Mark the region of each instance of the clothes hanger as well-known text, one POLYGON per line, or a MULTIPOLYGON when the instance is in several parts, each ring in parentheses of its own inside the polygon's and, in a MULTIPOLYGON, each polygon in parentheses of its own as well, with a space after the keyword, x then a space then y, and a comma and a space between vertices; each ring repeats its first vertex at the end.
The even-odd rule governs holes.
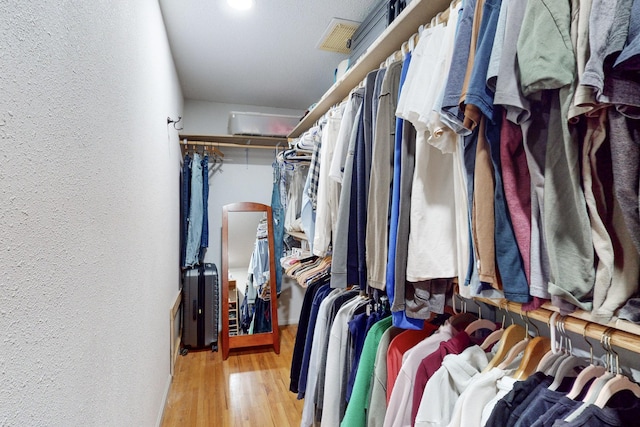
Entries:
POLYGON ((502 337, 505 331, 506 314, 509 314, 511 321, 511 325, 515 324, 513 318, 505 307, 503 307, 501 302, 498 307, 499 309, 503 310, 503 317, 502 321, 501 326, 490 334, 489 334, 480 347, 486 351, 492 345, 499 341, 502 337))
POLYGON ((402 60, 403 56, 403 54, 401 50, 397 50, 388 57, 387 58, 383 63, 380 68, 387 68, 396 62, 402 60))
POLYGON ((610 335, 613 328, 607 328, 603 333, 601 340, 601 345, 606 353, 607 369, 605 373, 594 381, 590 387, 582 402, 590 403, 594 403, 606 382, 615 376, 613 368, 613 363, 614 363, 612 350, 610 344, 610 335))
POLYGON ((500 369, 504 370, 508 369, 511 364, 516 358, 517 356, 525 350, 531 339, 527 334, 523 339, 516 343, 509 351, 505 357, 500 363, 497 367, 500 369))
POLYGON ((274 150, 274 157, 277 161, 278 154, 279 152, 279 148, 281 144, 282 143, 278 142, 275 147, 274 150))
POLYGON ((482 314, 481 307, 475 300, 471 300, 478 305, 478 320, 474 321, 467 326, 464 331, 469 335, 471 335, 477 331, 484 329, 488 329, 492 331, 497 330, 497 325, 493 322, 486 319, 482 319, 482 314))
POLYGON ((559 332, 557 328, 558 323, 557 319, 560 313, 554 312, 551 316, 549 320, 550 334, 551 348, 547 352, 542 358, 536 367, 536 371, 544 372, 551 367, 553 363, 561 354, 558 348, 558 341, 556 340, 556 336, 559 332))
MULTIPOLYGON (((552 347, 552 341, 555 340, 555 326, 551 328, 552 319, 556 318, 558 314, 554 313, 549 320, 550 330, 552 339, 540 336, 540 332, 536 324, 532 322, 531 323, 537 331, 537 336, 529 340, 524 350, 523 357, 518 367, 511 377, 517 380, 525 380, 534 372, 535 372, 542 358, 549 352, 552 347)), ((528 314, 526 316, 527 320, 529 320, 528 314)))
POLYGON ((552 384, 547 388, 550 390, 557 391, 565 378, 577 376, 576 373, 576 368, 584 369, 586 364, 583 359, 574 355, 572 342, 568 337, 568 356, 560 363, 552 374, 554 377, 552 384))
POLYGON ((606 382, 606 383, 600 392, 599 392, 594 404, 600 408, 604 408, 609 400, 618 392, 627 390, 632 392, 637 398, 640 398, 640 385, 632 381, 626 376, 620 373, 619 358, 618 353, 614 350, 610 343, 610 332, 609 334, 609 339, 608 343, 609 349, 615 356, 615 377, 606 382))
POLYGON ((477 319, 470 324, 465 328, 465 332, 469 335, 471 335, 480 330, 485 329, 492 331, 494 331, 497 329, 497 325, 493 322, 487 319, 477 319))
POLYGON ((502 322, 500 327, 487 336, 480 346, 485 352, 494 344, 498 342, 502 337, 505 331, 505 323, 506 317, 504 313, 502 322))
POLYGON ((515 380, 525 380, 534 372, 539 362, 542 358, 551 348, 551 340, 547 337, 538 336, 531 339, 525 348, 522 360, 520 364, 512 376, 515 380))
MULTIPOLYGON (((531 339, 529 331, 529 324, 533 325, 537 332, 536 336, 540 335, 537 327, 534 323, 530 321, 528 315, 526 315, 525 330, 525 334, 523 338, 511 347, 511 348, 507 354, 497 367, 502 370, 506 370, 519 354, 525 350, 531 339)), ((522 312, 521 317, 522 319, 522 312)))
POLYGON ((408 42, 406 41, 404 42, 403 42, 400 49, 403 55, 403 57, 407 55, 409 52, 408 42))
POLYGON ((565 323, 566 317, 561 316, 557 324, 557 329, 560 333, 560 346, 558 352, 558 357, 549 365, 543 367, 544 369, 539 370, 550 376, 554 376, 555 377, 559 367, 561 364, 572 357, 572 346, 571 341, 566 331, 565 327, 565 323))
POLYGON ((418 45, 420 38, 421 34, 420 32, 416 32, 411 36, 410 41, 412 41, 414 46, 414 48, 418 45))
POLYGON ((452 296, 452 304, 453 314, 448 320, 449 323, 454 329, 459 330, 462 328, 465 328, 474 321, 478 319, 476 315, 472 313, 468 313, 466 309, 466 303, 459 295, 455 290, 452 296), (460 297, 460 311, 457 310, 456 301, 456 296, 460 297))
POLYGON ((594 364, 593 347, 586 337, 587 329, 591 323, 587 323, 583 330, 583 337, 590 350, 590 364, 579 373, 571 389, 567 395, 568 398, 575 400, 581 393, 588 382, 593 379, 602 376, 606 371, 606 367, 594 364))
POLYGON ((571 413, 565 417, 565 421, 570 422, 576 419, 589 405, 594 404, 607 382, 615 376, 613 369, 613 354, 610 342, 610 335, 613 328, 607 328, 603 333, 600 341, 602 348, 606 351, 607 370, 604 374, 596 379, 591 385, 583 400, 581 405, 571 413))
POLYGON ((441 17, 444 12, 440 11, 442 12, 438 12, 435 17, 435 21, 436 25, 438 25, 444 22, 446 22, 441 20, 441 17))
POLYGON ((504 360, 509 355, 511 350, 519 343, 525 340, 528 332, 525 328, 517 324, 512 324, 505 330, 498 344, 498 348, 493 357, 483 371, 483 372, 487 372, 504 360))
POLYGON ((417 44, 418 33, 414 33, 408 40, 408 47, 411 52, 413 52, 417 44))

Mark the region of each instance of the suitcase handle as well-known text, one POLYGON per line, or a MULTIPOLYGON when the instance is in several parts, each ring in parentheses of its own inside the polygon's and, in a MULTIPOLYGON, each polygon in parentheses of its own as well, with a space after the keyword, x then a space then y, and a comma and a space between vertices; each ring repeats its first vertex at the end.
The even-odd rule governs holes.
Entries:
POLYGON ((197 319, 197 300, 193 300, 193 307, 192 311, 193 321, 196 321, 197 319))

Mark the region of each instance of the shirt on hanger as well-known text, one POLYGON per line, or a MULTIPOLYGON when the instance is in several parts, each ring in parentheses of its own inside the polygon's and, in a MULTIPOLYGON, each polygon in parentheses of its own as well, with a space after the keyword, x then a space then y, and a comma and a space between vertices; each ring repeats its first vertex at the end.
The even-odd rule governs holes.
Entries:
MULTIPOLYGON (((298 393, 298 384, 301 373, 301 367, 303 364, 303 356, 305 352, 305 343, 309 333, 314 330, 307 328, 311 319, 311 315, 312 306, 316 293, 320 287, 320 282, 307 288, 303 299, 293 351, 290 372, 290 384, 289 389, 291 392, 298 393)), ((315 325, 315 318, 314 321, 314 327, 315 325)))
POLYGON ((387 375, 386 388, 387 393, 386 400, 387 405, 389 401, 398 375, 401 369, 404 355, 407 351, 434 333, 439 328, 428 322, 424 322, 422 330, 405 330, 392 340, 387 351, 386 356, 387 375))
POLYGON ((343 377, 345 376, 345 372, 348 350, 347 345, 348 325, 347 321, 352 317, 354 312, 359 305, 366 304, 366 300, 356 297, 343 305, 337 313, 330 332, 326 363, 326 369, 324 389, 324 396, 322 406, 322 413, 321 426, 334 426, 339 425, 342 416, 341 412, 342 400, 344 389, 343 377))
MULTIPOLYGON (((513 410, 519 406, 526 398, 542 381, 546 379, 546 375, 541 372, 536 372, 523 381, 516 383, 511 391, 501 400, 496 404, 487 422, 487 425, 494 426, 507 426, 509 418, 513 410)), ((547 385, 550 385, 551 381, 547 380, 547 385)))
POLYGON ((411 425, 411 408, 415 375, 419 365, 423 358, 437 349, 441 342, 451 339, 457 331, 448 323, 437 329, 439 330, 421 342, 405 353, 403 363, 392 391, 391 396, 385 417, 384 427, 401 426, 411 425))
POLYGON ((371 389, 370 398, 364 408, 367 415, 367 427, 383 427, 387 404, 387 351, 392 340, 400 334, 403 330, 393 326, 387 329, 380 340, 376 354, 376 358, 374 364, 374 374, 371 380, 371 389))
POLYGON ((370 392, 371 380, 374 370, 374 365, 377 349, 381 341, 383 336, 392 325, 391 316, 381 320, 372 327, 367 334, 365 341, 352 392, 345 414, 340 424, 345 427, 351 427, 366 426, 367 415, 365 410, 370 392))
POLYGON ((469 335, 466 331, 461 331, 448 340, 440 343, 438 349, 433 352, 422 360, 417 368, 414 385, 412 405, 412 416, 411 421, 414 426, 419 406, 427 383, 433 375, 442 365, 443 360, 447 354, 452 354, 457 355, 464 351, 468 347, 473 344, 469 335))
POLYGON ((307 374, 307 386, 301 421, 301 427, 311 427, 314 423, 316 394, 320 368, 322 361, 322 355, 325 343, 327 340, 327 330, 329 315, 329 311, 333 303, 345 291, 335 289, 323 300, 319 307, 317 320, 312 343, 309 367, 307 374))
POLYGON ((488 365, 488 356, 481 347, 474 345, 466 349, 458 355, 449 355, 444 358, 441 366, 433 375, 427 383, 416 415, 415 427, 443 427, 448 424, 455 404, 461 393, 467 388, 473 377, 481 372, 488 365))
POLYGON ((558 420, 552 425, 555 427, 604 427, 627 426, 633 426, 637 425, 640 418, 640 399, 636 398, 631 392, 625 391, 619 392, 610 400, 605 408, 600 408, 594 405, 589 405, 575 420, 568 422, 562 420, 558 420))

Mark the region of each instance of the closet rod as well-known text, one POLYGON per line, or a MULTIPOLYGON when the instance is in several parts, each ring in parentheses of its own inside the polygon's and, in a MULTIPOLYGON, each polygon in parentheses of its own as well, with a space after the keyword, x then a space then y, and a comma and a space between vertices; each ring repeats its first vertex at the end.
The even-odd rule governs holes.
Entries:
MULTIPOLYGON (((566 330, 582 335, 586 330, 586 336, 599 340, 601 339, 606 329, 615 328, 611 334, 611 344, 615 346, 629 350, 636 353, 640 353, 640 335, 625 331, 617 328, 611 325, 605 325, 570 315, 565 317, 564 325, 566 330)), ((476 300, 495 307, 505 309, 513 313, 527 316, 531 319, 541 321, 549 324, 551 316, 555 311, 545 308, 541 308, 531 311, 526 312, 522 310, 522 304, 511 302, 504 300, 497 300, 485 298, 473 298, 476 300)))
MULTIPOLYGON (((239 144, 224 142, 213 142, 191 141, 187 141, 186 145, 193 145, 213 147, 214 149, 222 147, 235 148, 239 148, 243 149, 245 148, 252 149, 257 149, 274 150, 277 146, 269 145, 239 144)), ((218 152, 221 157, 223 156, 222 152, 218 151, 218 152)), ((185 146, 185 143, 181 141, 181 144, 185 146)))
POLYGON ((221 144, 217 143, 216 143, 197 141, 181 140, 180 145, 187 147, 190 145, 197 146, 201 146, 209 148, 215 155, 221 158, 224 158, 224 154, 216 147, 220 145, 221 144))

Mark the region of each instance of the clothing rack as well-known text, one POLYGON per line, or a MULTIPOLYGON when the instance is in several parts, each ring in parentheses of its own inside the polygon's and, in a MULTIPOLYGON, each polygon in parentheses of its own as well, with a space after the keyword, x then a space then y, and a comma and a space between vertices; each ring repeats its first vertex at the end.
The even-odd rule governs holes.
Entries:
MULTIPOLYGON (((588 337, 599 340, 604 336, 605 332, 610 329, 611 345, 626 349, 636 353, 640 353, 640 328, 632 323, 619 320, 605 325, 581 317, 588 317, 588 313, 578 312, 564 317, 564 328, 568 331, 588 337), (635 333, 629 330, 622 330, 623 326, 626 329, 636 329, 635 333)), ((510 302, 506 300, 497 300, 485 298, 474 298, 474 300, 502 309, 505 309, 513 313, 549 324, 551 317, 557 309, 549 305, 544 306, 535 310, 527 311, 522 310, 522 304, 518 303, 510 302)))
POLYGON ((180 145, 186 150, 190 145, 196 147, 204 147, 205 150, 210 151, 216 156, 220 158, 224 158, 224 154, 218 149, 216 143, 197 141, 189 141, 186 139, 180 141, 180 145))
POLYGON ((181 145, 194 145, 215 148, 220 156, 224 157, 219 148, 225 147, 232 148, 261 149, 268 149, 272 150, 280 145, 287 146, 287 137, 281 137, 256 136, 242 135, 194 135, 180 134, 181 145))

